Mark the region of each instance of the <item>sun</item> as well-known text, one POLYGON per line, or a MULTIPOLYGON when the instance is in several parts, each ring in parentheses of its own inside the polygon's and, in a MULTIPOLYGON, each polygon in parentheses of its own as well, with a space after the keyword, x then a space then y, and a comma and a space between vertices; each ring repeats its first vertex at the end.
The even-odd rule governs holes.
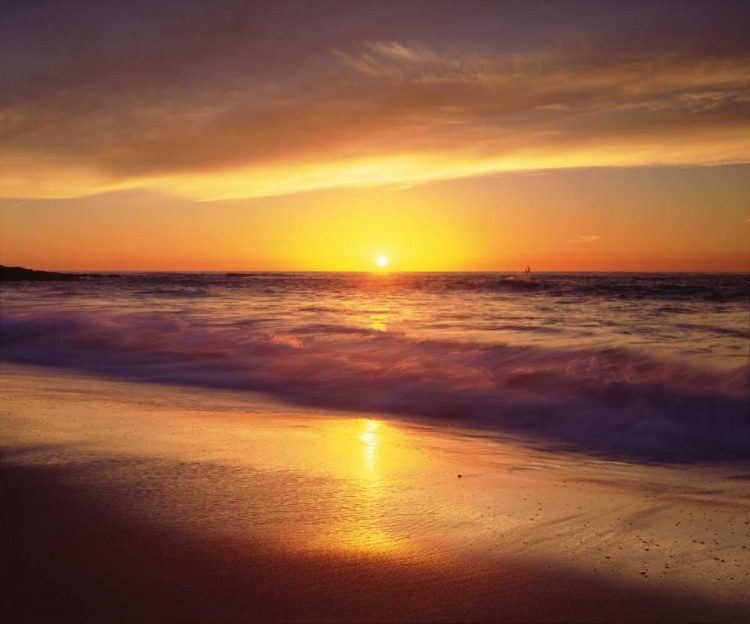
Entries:
POLYGON ((388 264, 388 259, 386 256, 382 255, 378 256, 376 260, 376 264, 381 268, 385 268, 388 264))

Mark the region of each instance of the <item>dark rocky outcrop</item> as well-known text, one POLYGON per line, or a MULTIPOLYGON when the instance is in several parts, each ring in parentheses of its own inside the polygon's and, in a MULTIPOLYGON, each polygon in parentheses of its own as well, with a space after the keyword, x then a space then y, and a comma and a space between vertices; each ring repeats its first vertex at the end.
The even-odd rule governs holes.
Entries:
POLYGON ((4 282, 9 281, 75 281, 80 279, 80 275, 64 273, 41 271, 18 267, 7 267, 0 264, 0 281, 4 282))

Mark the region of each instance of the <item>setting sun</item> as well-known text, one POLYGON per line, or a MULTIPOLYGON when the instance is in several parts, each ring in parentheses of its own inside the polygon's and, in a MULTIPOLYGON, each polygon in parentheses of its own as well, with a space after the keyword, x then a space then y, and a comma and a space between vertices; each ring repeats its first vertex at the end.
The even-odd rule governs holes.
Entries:
POLYGON ((376 264, 381 268, 385 268, 388 264, 388 259, 386 256, 380 255, 382 256, 378 256, 376 260, 376 264))

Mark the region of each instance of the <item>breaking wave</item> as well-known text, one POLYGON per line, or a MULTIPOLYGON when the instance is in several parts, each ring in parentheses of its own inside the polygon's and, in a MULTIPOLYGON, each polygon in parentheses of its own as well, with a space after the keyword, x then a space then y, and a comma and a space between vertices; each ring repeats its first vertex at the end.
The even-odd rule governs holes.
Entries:
POLYGON ((750 459, 750 366, 719 370, 656 357, 631 349, 582 348, 571 349, 416 338, 401 333, 318 325, 289 334, 262 329, 254 324, 213 324, 169 314, 37 310, 31 311, 4 311, 0 319, 1 336, 0 358, 6 361, 70 368, 124 379, 262 392, 300 405, 459 421, 585 451, 621 454, 627 457, 670 461, 688 459, 750 459))

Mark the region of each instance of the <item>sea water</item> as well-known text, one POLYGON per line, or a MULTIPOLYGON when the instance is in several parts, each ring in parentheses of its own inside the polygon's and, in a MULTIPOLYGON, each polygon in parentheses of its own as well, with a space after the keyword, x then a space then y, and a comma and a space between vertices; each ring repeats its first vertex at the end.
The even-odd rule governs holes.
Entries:
POLYGON ((649 460, 750 459, 750 274, 527 274, 167 273, 128 273, 115 275, 88 275, 75 282, 3 283, 0 292, 0 360, 62 368, 134 381, 168 383, 265 393, 281 400, 323 409, 373 413, 402 418, 417 418, 438 426, 458 424, 522 438, 542 445, 649 460))

